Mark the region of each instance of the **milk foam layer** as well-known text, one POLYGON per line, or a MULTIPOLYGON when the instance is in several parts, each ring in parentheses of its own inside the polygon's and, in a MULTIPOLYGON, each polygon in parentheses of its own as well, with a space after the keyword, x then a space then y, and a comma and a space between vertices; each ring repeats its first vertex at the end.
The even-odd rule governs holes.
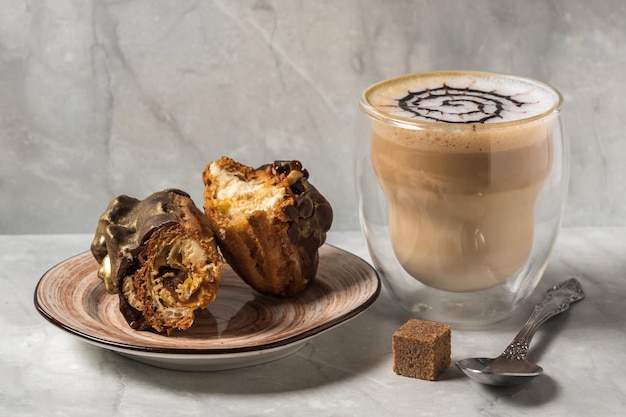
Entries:
POLYGON ((533 141, 546 136, 545 131, 551 129, 555 114, 561 100, 558 93, 546 85, 527 79, 480 73, 442 73, 416 74, 376 84, 365 92, 362 108, 366 113, 383 122, 374 124, 374 129, 387 140, 408 148, 441 152, 489 152, 514 149, 528 145, 533 141), (412 113, 400 107, 402 100, 409 96, 413 103, 410 108, 412 113), (476 98, 474 91, 481 90, 487 98, 476 98), (423 98, 434 91, 438 97, 430 99, 423 98), (421 108, 423 112, 427 117, 420 115, 421 108), (462 117, 466 119, 462 122, 458 121, 462 117), (442 98, 446 90, 448 95, 442 98), (423 99, 419 104, 414 102, 423 99), (495 111, 500 111, 495 117, 495 111), (434 119, 441 116, 441 120, 434 119))
POLYGON ((442 72, 438 73, 413 75, 381 83, 374 86, 366 92, 366 101, 381 112, 404 118, 426 121, 460 124, 485 124, 517 121, 536 117, 552 110, 558 105, 560 98, 556 92, 543 84, 528 79, 490 74, 466 72, 442 72))

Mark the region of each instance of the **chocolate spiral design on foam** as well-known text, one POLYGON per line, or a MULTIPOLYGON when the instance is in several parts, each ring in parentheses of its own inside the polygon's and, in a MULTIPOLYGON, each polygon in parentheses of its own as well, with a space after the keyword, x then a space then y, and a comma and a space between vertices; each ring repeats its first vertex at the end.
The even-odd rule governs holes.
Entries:
POLYGON ((493 91, 485 91, 469 88, 454 88, 444 84, 442 87, 427 89, 415 92, 409 91, 406 96, 398 100, 398 105, 401 109, 414 115, 414 117, 429 120, 450 123, 478 124, 487 122, 493 119, 500 119, 504 111, 521 112, 523 106, 532 103, 527 103, 516 100, 510 96, 499 94, 493 91))

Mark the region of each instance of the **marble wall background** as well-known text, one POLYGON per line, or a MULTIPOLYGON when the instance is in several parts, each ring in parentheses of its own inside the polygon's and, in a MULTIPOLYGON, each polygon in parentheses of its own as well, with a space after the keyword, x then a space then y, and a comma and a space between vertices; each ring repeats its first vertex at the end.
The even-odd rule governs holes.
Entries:
POLYGON ((303 1, 286 0, 206 1, 176 0, 0 0, 0 233, 91 233, 99 216, 113 196, 124 193, 140 197, 169 186, 187 190, 198 203, 202 195, 201 170, 211 160, 226 154, 254 166, 274 159, 299 158, 312 174, 312 180, 335 206, 337 230, 358 228, 351 164, 351 145, 359 92, 374 82, 405 73, 446 69, 471 69, 513 73, 541 79, 559 88, 565 95, 567 123, 572 145, 572 178, 565 225, 626 225, 626 141, 623 134, 626 117, 626 2, 619 0, 529 0, 525 1, 383 0, 303 1))

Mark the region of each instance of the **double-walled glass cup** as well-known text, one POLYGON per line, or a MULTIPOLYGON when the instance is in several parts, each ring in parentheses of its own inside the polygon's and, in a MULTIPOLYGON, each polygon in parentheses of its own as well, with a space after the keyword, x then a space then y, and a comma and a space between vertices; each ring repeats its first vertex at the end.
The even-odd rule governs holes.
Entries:
POLYGON ((447 323, 457 328, 479 327, 507 318, 527 299, 541 279, 559 230, 568 186, 569 152, 562 124, 562 95, 552 87, 531 79, 500 74, 469 72, 441 72, 409 75, 375 84, 363 93, 355 145, 357 191, 361 223, 373 262, 393 300, 412 317, 447 323))

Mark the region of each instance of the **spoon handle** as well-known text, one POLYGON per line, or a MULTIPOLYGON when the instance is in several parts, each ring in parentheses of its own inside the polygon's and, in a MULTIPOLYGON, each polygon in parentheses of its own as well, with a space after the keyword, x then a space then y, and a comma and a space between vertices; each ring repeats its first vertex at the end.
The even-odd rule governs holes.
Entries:
POLYGON ((577 301, 582 300, 585 296, 579 281, 574 278, 570 278, 548 290, 543 301, 535 306, 533 313, 511 343, 500 356, 509 359, 525 360, 532 337, 540 325, 550 318, 561 313, 569 308, 570 304, 577 301))

